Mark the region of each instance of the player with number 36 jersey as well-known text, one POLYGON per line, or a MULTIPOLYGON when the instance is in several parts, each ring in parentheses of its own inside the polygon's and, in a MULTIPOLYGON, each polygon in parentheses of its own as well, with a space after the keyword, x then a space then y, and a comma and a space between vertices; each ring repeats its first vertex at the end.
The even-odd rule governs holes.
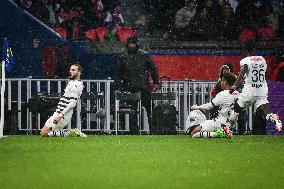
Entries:
POLYGON ((240 61, 240 72, 238 77, 235 83, 230 90, 231 94, 237 87, 242 79, 245 81, 243 90, 242 91, 234 105, 234 109, 230 116, 230 125, 233 126, 239 114, 243 109, 255 104, 255 109, 263 115, 259 119, 264 117, 269 121, 275 123, 275 131, 280 132, 282 128, 282 123, 278 115, 271 113, 269 104, 268 99, 268 89, 266 80, 265 76, 267 68, 266 60, 261 56, 255 56, 255 44, 251 41, 246 41, 244 44, 244 49, 247 56, 240 61))
POLYGON ((245 83, 244 87, 242 91, 244 93, 249 94, 252 96, 267 96, 268 94, 268 90, 265 75, 267 67, 267 65, 265 59, 261 56, 250 56, 245 58, 240 61, 240 66, 243 67, 245 66, 243 65, 247 65, 248 70, 245 74, 245 83))

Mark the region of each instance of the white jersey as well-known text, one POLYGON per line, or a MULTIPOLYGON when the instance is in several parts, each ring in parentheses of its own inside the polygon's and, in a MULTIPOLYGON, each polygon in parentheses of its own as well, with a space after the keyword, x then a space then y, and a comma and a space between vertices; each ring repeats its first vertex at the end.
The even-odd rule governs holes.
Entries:
POLYGON ((265 59, 261 56, 250 56, 245 58, 240 61, 240 66, 248 65, 248 71, 245 76, 245 82, 244 87, 242 91, 242 93, 248 94, 252 96, 267 96, 268 94, 268 89, 265 76, 267 68, 267 65, 265 59))
POLYGON ((56 110, 55 114, 59 114, 61 113, 63 114, 65 119, 71 119, 73 113, 73 109, 76 105, 78 99, 81 96, 83 89, 84 86, 82 81, 80 80, 70 80, 64 91, 63 97, 61 97, 56 110))
POLYGON ((234 106, 235 99, 237 99, 239 95, 240 94, 236 91, 231 94, 230 95, 229 90, 224 90, 217 94, 215 98, 211 102, 213 106, 219 106, 218 115, 218 117, 214 120, 218 121, 223 124, 226 124, 230 116, 234 106))

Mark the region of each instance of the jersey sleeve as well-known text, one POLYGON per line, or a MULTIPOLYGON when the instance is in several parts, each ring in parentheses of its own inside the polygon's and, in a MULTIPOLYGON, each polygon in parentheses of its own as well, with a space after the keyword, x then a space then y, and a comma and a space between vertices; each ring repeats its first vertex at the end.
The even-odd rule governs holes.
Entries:
POLYGON ((224 98, 224 92, 226 91, 221 91, 223 92, 218 93, 214 99, 212 101, 213 106, 217 106, 222 105, 224 98))
POLYGON ((214 107, 218 106, 222 104, 224 99, 223 97, 224 91, 223 91, 219 93, 218 93, 214 99, 210 102, 205 104, 199 105, 201 106, 196 106, 197 109, 202 110, 209 110, 213 108, 214 107))
POLYGON ((210 103, 203 104, 199 106, 196 107, 197 109, 202 110, 209 110, 213 108, 215 106, 211 103, 213 102, 208 102, 210 103))
POLYGON ((240 67, 244 66, 246 63, 247 65, 247 63, 246 59, 242 59, 240 62, 240 67))

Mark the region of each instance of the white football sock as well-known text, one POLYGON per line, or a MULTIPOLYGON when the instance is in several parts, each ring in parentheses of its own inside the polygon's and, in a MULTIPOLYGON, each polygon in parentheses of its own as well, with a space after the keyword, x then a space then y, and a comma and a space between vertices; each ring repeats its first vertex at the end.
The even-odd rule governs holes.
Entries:
POLYGON ((67 131, 65 130, 58 130, 54 131, 50 131, 48 134, 49 137, 67 137, 69 135, 67 131))
POLYGON ((198 132, 193 135, 192 134, 192 138, 218 138, 218 136, 216 132, 211 132, 201 131, 199 132, 198 132))
POLYGON ((231 113, 230 118, 229 117, 230 122, 234 122, 234 124, 237 120, 239 113, 238 113, 233 110, 231 113))

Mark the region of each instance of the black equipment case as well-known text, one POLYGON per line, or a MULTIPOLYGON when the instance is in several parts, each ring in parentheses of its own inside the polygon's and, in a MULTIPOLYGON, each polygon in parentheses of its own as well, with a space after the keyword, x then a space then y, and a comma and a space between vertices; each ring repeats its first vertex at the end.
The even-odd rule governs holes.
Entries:
MULTIPOLYGON (((152 93, 152 108, 153 106, 152 115, 152 122, 150 130, 151 130, 151 134, 168 134, 172 135, 177 133, 177 114, 176 107, 170 102, 174 102, 177 100, 175 92, 168 92, 164 93, 160 92, 162 93, 152 93)), ((168 87, 170 88, 170 80, 168 83, 168 87)))

